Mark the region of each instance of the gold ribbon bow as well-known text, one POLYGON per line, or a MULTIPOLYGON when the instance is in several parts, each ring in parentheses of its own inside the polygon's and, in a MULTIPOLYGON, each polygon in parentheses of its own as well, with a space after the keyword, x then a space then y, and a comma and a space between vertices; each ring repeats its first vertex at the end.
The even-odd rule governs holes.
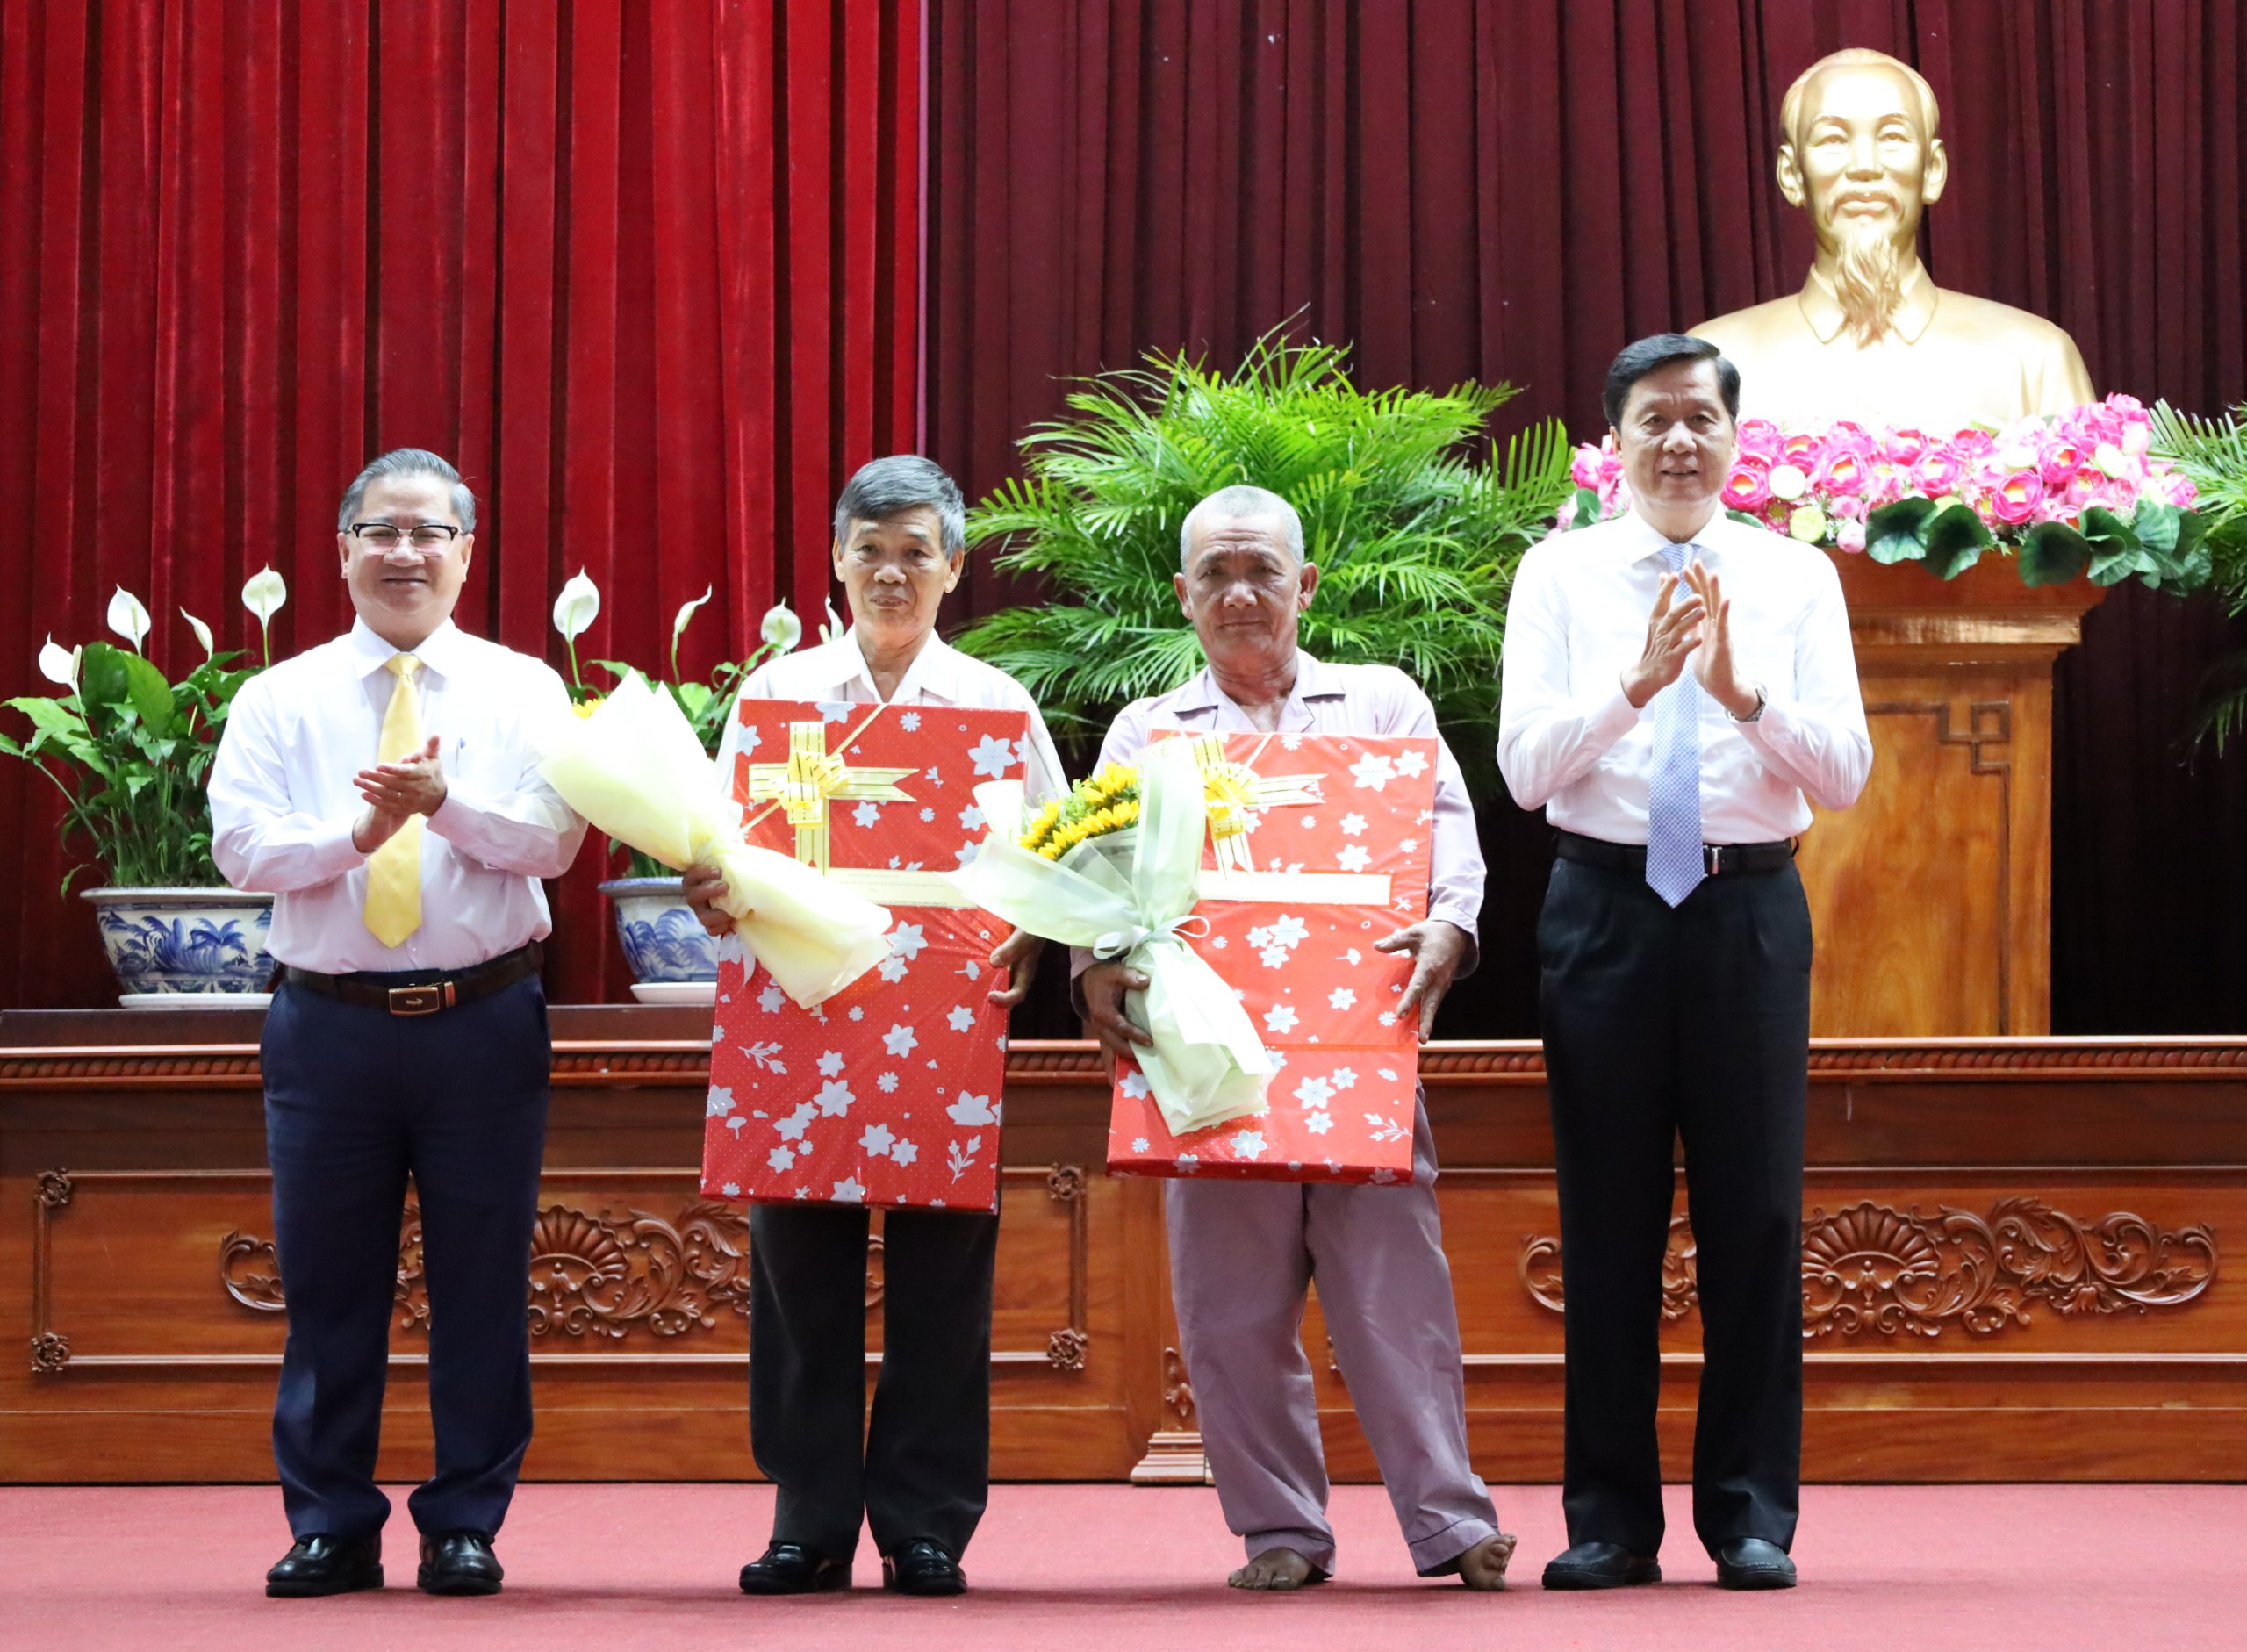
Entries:
MULTIPOLYGON (((750 800, 777 801, 796 833, 795 859, 824 873, 829 870, 829 800, 914 801, 894 783, 918 772, 909 767, 851 766, 839 754, 827 751, 823 722, 806 722, 789 724, 789 753, 786 762, 749 765, 750 800)), ((847 748, 855 735, 841 743, 847 748)))
MULTIPOLYGON (((1226 758, 1224 736, 1212 733, 1190 738, 1191 753, 1203 777, 1210 832, 1220 871, 1251 871, 1254 869, 1247 838, 1252 810, 1324 802, 1321 778, 1317 775, 1262 776, 1247 763, 1235 763, 1226 758)), ((1260 743, 1252 759, 1264 750, 1260 743)))

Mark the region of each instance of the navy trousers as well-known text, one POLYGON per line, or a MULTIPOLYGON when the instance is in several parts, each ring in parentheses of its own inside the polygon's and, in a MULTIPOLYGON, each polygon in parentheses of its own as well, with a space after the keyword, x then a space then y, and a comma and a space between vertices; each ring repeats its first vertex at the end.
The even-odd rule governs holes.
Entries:
POLYGON ((751 1209, 750 1422, 755 1461, 778 1490, 772 1539, 800 1545, 824 1557, 846 1560, 854 1554, 863 1519, 880 1554, 892 1555, 918 1539, 934 1540, 956 1558, 962 1555, 987 1503, 993 1287, 998 1217, 989 1213, 895 1208, 884 1213, 884 1352, 869 1425, 865 1401, 865 1282, 870 1222, 863 1206, 808 1204, 761 1204, 751 1209))
POLYGON ((265 1022, 262 1058, 277 1259, 287 1302, 288 1332, 274 1419, 274 1450, 291 1533, 349 1538, 379 1530, 391 1509, 375 1476, 407 1179, 418 1197, 428 1316, 428 1382, 436 1460, 433 1476, 411 1495, 409 1511, 422 1533, 499 1532, 532 1430, 527 1300, 528 1261, 548 1110, 550 1048, 542 987, 535 976, 477 1002, 426 1017, 401 1017, 282 985, 265 1022))
POLYGON ((1634 872, 1563 860, 1555 864, 1539 927, 1542 1024, 1558 1177, 1566 1345, 1563 1503, 1570 1543, 1604 1540, 1650 1556, 1664 1534, 1656 1424, 1662 1258, 1673 1203, 1675 1144, 1683 1143, 1705 1350, 1694 1447, 1693 1506, 1696 1532, 1710 1552, 1738 1536, 1791 1544, 1798 1513, 1802 1392, 1800 1238, 1812 939, 1807 906, 1797 871, 1712 876, 1673 910, 1634 872))

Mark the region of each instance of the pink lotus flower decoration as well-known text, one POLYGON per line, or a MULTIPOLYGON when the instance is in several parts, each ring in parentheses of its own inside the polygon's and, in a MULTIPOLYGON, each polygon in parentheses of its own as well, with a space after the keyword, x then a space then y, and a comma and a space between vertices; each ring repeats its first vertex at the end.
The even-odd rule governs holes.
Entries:
MULTIPOLYGON (((1869 518, 1884 507, 1911 499, 1963 501, 2004 547, 2018 548, 2031 530, 2046 522, 2079 528, 2084 512, 2096 505, 2128 523, 2143 503, 2191 510, 2198 498, 2190 479, 2150 453, 2152 425, 2142 401, 2116 394, 2048 419, 2030 418, 1999 431, 1973 427, 1947 433, 1909 427, 1871 428, 1849 420, 1794 429, 1755 416, 1738 421, 1738 455, 1721 491, 1724 507, 1780 534, 1857 554, 1867 549, 1869 518)), ((1612 518, 1631 508, 1619 455, 1612 438, 1576 450, 1571 469, 1576 483, 1597 506, 1572 512, 1577 527, 1612 518)))

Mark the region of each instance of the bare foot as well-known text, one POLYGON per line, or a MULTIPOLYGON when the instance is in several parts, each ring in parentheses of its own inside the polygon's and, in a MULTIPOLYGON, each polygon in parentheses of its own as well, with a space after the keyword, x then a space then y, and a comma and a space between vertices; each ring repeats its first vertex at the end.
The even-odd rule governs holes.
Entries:
POLYGON ((1229 1586, 1238 1589, 1282 1591, 1298 1590, 1311 1583, 1325 1581, 1326 1574, 1315 1569, 1304 1556, 1286 1548, 1275 1548, 1261 1552, 1228 1576, 1229 1586))
POLYGON ((1506 1587, 1505 1571, 1516 1545, 1516 1537, 1501 1532, 1482 1541, 1458 1557, 1455 1567, 1462 1583, 1472 1591, 1502 1591, 1506 1587))

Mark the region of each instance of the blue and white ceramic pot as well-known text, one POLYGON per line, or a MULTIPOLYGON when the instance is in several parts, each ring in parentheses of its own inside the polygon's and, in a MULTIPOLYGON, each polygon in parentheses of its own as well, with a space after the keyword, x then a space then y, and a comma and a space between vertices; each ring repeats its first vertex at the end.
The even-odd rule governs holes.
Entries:
POLYGON ((84 891, 82 897, 95 906, 105 949, 122 989, 120 1002, 130 1008, 183 1007, 262 1002, 275 964, 266 948, 272 916, 272 896, 224 888, 98 888, 84 891))
POLYGON ((614 903, 620 940, 635 979, 635 996, 646 1002, 709 1002, 707 988, 717 980, 718 939, 707 932, 682 897, 682 880, 674 877, 616 879, 601 883, 599 889, 614 903))

